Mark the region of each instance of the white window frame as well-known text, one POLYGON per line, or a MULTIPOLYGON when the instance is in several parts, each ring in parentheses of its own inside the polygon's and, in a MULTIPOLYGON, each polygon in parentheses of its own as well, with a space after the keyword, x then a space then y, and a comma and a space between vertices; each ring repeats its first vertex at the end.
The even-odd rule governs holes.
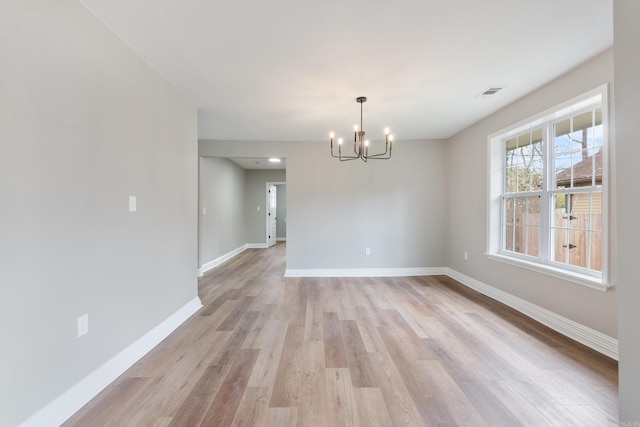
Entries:
MULTIPOLYGON (((595 289, 605 291, 612 286, 608 280, 608 263, 609 215, 608 190, 610 179, 608 168, 608 154, 611 141, 609 130, 608 84, 606 84, 488 136, 488 208, 487 240, 486 255, 489 259, 506 263, 546 274, 595 289), (598 106, 602 108, 603 140, 602 154, 603 158, 602 209, 603 214, 602 235, 602 273, 592 271, 586 272, 579 268, 554 262, 549 260, 550 224, 550 213, 548 197, 541 197, 541 212, 548 212, 541 218, 540 257, 534 257, 509 251, 503 251, 501 247, 502 239, 502 198, 504 193, 505 159, 505 141, 509 138, 543 126, 543 134, 548 127, 547 123, 554 122, 598 106)), ((553 175, 548 166, 548 155, 543 158, 545 174, 545 186, 549 187, 553 175)), ((552 136, 548 134, 543 136, 547 142, 552 136)))

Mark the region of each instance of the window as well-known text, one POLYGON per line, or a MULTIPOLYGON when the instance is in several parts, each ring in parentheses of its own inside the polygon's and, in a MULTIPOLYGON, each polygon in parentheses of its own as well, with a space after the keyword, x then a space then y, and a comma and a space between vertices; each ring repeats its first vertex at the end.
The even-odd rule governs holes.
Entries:
POLYGON ((564 104, 489 137, 489 197, 488 257, 508 262, 547 273, 603 290, 608 287, 606 279, 606 188, 607 184, 606 169, 607 129, 606 85, 564 104))

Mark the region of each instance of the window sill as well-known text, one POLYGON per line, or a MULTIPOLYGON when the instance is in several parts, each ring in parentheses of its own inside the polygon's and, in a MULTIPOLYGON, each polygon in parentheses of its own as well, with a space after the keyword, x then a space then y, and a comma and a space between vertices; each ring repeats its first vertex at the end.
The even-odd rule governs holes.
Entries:
POLYGON ((605 292, 614 285, 603 283, 600 279, 590 276, 565 270, 551 266, 537 263, 504 255, 491 253, 487 253, 486 255, 488 259, 505 263, 545 274, 561 279, 597 290, 605 292))

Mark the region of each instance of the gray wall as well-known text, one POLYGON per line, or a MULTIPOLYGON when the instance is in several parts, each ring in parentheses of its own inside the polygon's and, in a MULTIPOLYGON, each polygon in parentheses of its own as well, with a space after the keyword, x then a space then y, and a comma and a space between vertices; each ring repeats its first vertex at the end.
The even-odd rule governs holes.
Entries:
POLYGON ((266 244, 266 182, 286 182, 286 174, 285 170, 246 170, 245 201, 245 211, 246 243, 253 244, 266 244), (256 209, 260 205, 260 212, 256 209))
MULTIPOLYGON (((617 337, 617 313, 616 288, 605 293, 543 274, 487 259, 484 254, 486 247, 487 209, 487 136, 601 85, 613 82, 613 51, 607 51, 569 73, 459 133, 448 141, 448 171, 446 180, 450 196, 447 265, 455 270, 582 324, 612 337, 617 337), (463 259, 463 251, 469 251, 469 261, 463 259)), ((615 281, 615 251, 611 250, 610 255, 612 262, 612 276, 615 281)), ((614 196, 611 201, 611 212, 616 212, 614 196)), ((615 236, 612 232, 609 239, 615 247, 615 236)))
MULTIPOLYGON (((23 1, 0 2, 0 145, 0 285, 0 403, 0 425, 14 425, 34 413, 197 296, 196 273, 197 187, 196 110, 78 2, 23 1), (77 316, 89 313, 89 334, 79 340, 76 336, 77 316), (138 212, 127 212, 128 196, 138 196, 138 212)), ((640 421, 640 367, 637 303, 640 297, 634 266, 637 240, 638 201, 630 196, 612 200, 613 228, 624 230, 619 239, 612 235, 612 274, 618 287, 606 294, 484 259, 486 219, 486 136, 600 84, 613 81, 613 57, 608 52, 459 134, 448 141, 397 142, 391 162, 340 163, 328 157, 327 143, 257 143, 201 141, 201 153, 220 156, 276 156, 288 158, 288 236, 287 268, 429 267, 447 266, 612 336, 617 336, 616 295, 620 302, 620 420, 640 421), (463 250, 469 251, 470 260, 462 262, 463 250), (365 258, 364 247, 372 247, 372 255, 365 258)), ((638 147, 639 66, 637 57, 639 4, 634 1, 615 0, 617 138, 614 159, 620 194, 636 194, 638 147)), ((264 217, 247 227, 246 241, 264 241, 264 217)))
POLYGON ((329 156, 328 142, 293 145, 287 159, 287 222, 288 228, 287 251, 287 269, 390 268, 445 267, 446 225, 447 196, 444 185, 446 150, 444 141, 399 141, 394 147, 392 160, 340 162, 329 156), (364 255, 366 247, 371 248, 371 256, 364 255))
POLYGON ((619 199, 617 207, 617 226, 620 231, 617 243, 618 251, 618 310, 619 362, 619 401, 621 425, 640 425, 640 343, 640 309, 640 289, 638 277, 638 245, 640 241, 640 229, 637 222, 640 217, 640 204, 637 197, 640 178, 638 163, 640 156, 639 136, 640 132, 640 108, 638 102, 640 98, 640 58, 638 54, 640 43, 640 28, 637 21, 640 16, 640 3, 635 0, 614 0, 615 90, 616 115, 615 119, 616 139, 615 169, 617 177, 619 199))
POLYGON ((200 173, 199 262, 200 267, 247 244, 266 244, 266 182, 286 182, 286 170, 245 170, 227 158, 206 156, 200 158, 200 173), (206 214, 202 213, 206 208, 206 214))
MULTIPOLYGON (((447 196, 444 181, 446 177, 446 149, 444 141, 400 141, 395 145, 393 159, 388 161, 353 162, 341 163, 328 155, 328 142, 285 142, 200 141, 200 155, 235 157, 265 157, 274 156, 287 158, 287 269, 383 268, 445 267, 446 228, 447 196), (371 248, 371 256, 365 256, 365 247, 371 248)), ((260 242, 264 241, 264 216, 260 229, 253 231, 260 242)), ((261 196, 257 189, 255 200, 261 200, 264 206, 264 184, 261 196)), ((250 214, 255 210, 255 201, 247 210, 250 214)), ((279 181, 282 179, 272 178, 267 181, 279 181)))
POLYGON ((197 116, 196 109, 77 1, 0 1, 0 243, 0 426, 14 426, 36 412, 197 296, 197 116), (77 339, 77 316, 89 313, 89 334, 77 339), (138 212, 128 213, 128 196, 137 195, 138 212))
POLYGON ((228 159, 200 157, 200 236, 199 240, 200 266, 242 246, 246 243, 244 194, 245 188, 245 170, 228 159))
POLYGON ((276 185, 277 191, 277 219, 276 223, 277 233, 277 238, 282 240, 286 240, 286 184, 282 184, 280 185, 276 185))

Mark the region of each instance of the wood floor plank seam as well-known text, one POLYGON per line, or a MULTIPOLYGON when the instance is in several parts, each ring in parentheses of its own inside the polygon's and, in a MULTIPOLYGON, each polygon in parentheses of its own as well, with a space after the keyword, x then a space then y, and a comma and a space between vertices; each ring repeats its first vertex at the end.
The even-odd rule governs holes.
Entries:
POLYGON ((280 242, 270 249, 248 249, 199 278, 199 295, 204 307, 67 421, 63 426, 94 427, 182 426, 187 427, 294 427, 521 426, 562 426, 613 427, 618 425, 617 362, 561 335, 506 306, 472 290, 446 276, 339 278, 284 278, 286 243, 280 242))

